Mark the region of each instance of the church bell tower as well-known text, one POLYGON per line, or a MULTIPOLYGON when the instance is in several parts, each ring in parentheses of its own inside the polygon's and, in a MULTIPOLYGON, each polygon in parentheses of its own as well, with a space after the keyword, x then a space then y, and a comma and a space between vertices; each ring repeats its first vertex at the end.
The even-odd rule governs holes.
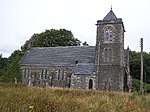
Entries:
POLYGON ((95 62, 97 66, 97 81, 98 81, 97 85, 97 89, 100 90, 106 90, 119 91, 123 91, 124 85, 124 76, 125 72, 124 67, 124 33, 125 31, 122 19, 121 18, 117 18, 112 9, 111 7, 111 9, 107 15, 105 16, 103 20, 98 20, 96 26, 97 24, 97 28, 96 47, 96 57, 95 62))

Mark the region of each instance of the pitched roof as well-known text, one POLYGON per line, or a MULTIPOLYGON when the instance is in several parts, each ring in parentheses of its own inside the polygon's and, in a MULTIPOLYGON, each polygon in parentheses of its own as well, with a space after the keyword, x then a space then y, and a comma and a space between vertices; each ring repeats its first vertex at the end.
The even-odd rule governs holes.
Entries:
POLYGON ((80 63, 94 63, 95 51, 95 46, 68 46, 66 47, 40 47, 32 48, 26 53, 22 59, 21 58, 20 64, 24 66, 75 66, 75 61, 78 61, 80 63))
POLYGON ((83 64, 77 64, 74 68, 74 74, 77 75, 75 74, 79 75, 84 74, 84 75, 89 74, 87 75, 91 74, 92 76, 93 72, 97 71, 96 70, 96 66, 92 63, 87 63, 83 64))
POLYGON ((112 12, 112 8, 109 13, 105 16, 103 20, 116 20, 117 18, 113 11, 112 12))

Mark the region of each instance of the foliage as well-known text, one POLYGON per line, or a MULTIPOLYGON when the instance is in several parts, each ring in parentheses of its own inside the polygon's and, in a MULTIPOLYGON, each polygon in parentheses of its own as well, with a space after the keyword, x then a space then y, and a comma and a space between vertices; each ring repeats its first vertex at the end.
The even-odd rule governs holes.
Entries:
POLYGON ((81 44, 84 46, 89 46, 87 42, 86 41, 81 44))
POLYGON ((3 112, 138 112, 149 112, 150 110, 150 96, 149 94, 143 98, 137 95, 132 95, 131 93, 111 92, 93 91, 69 89, 51 88, 49 88, 27 87, 19 85, 11 84, 0 84, 0 111, 3 112), (137 97, 135 98, 131 98, 131 96, 137 97))
POLYGON ((132 78, 136 79, 140 79, 140 53, 135 51, 130 51, 129 54, 130 54, 129 59, 130 57, 130 71, 132 78))
POLYGON ((144 87, 146 93, 150 93, 150 84, 146 84, 144 87))
POLYGON ((20 66, 19 62, 21 58, 23 55, 23 53, 19 50, 15 50, 17 51, 14 51, 8 59, 8 63, 9 62, 6 67, 5 70, 6 68, 6 72, 8 76, 7 75, 7 80, 5 81, 10 81, 14 82, 15 78, 17 79, 21 79, 21 75, 20 66))
MULTIPOLYGON (((46 31, 39 34, 34 34, 31 38, 32 43, 33 47, 49 47, 64 46, 79 46, 81 42, 76 38, 75 39, 71 31, 69 31, 65 29, 55 30, 57 29, 52 29, 50 30, 46 30, 46 31)), ((22 51, 28 50, 27 49, 29 43, 29 40, 21 47, 22 51)))
POLYGON ((35 34, 29 39, 31 40, 27 40, 23 46, 22 45, 21 50, 15 50, 8 59, 4 58, 2 58, 2 53, 0 56, 0 81, 7 82, 14 82, 15 78, 16 79, 20 81, 21 81, 21 74, 19 62, 21 59, 21 58, 26 52, 31 41, 32 41, 33 48, 34 47, 47 47, 64 46, 79 46, 81 42, 76 38, 75 39, 72 33, 72 32, 65 29, 55 30, 57 29, 53 29, 49 30, 46 30, 46 31, 39 34, 35 34))
POLYGON ((132 86, 138 93, 140 89, 140 80, 136 79, 133 79, 132 82, 132 86))
MULTIPOLYGON (((141 63, 140 56, 140 52, 132 51, 128 52, 130 53, 130 71, 132 78, 137 79, 141 80, 140 79, 140 73, 141 63)), ((144 70, 144 82, 149 83, 150 83, 150 54, 149 54, 145 52, 143 54, 143 61, 144 65, 143 63, 144 68, 143 66, 144 70), (146 78, 145 76, 146 74, 146 78)))
POLYGON ((21 76, 20 78, 21 74, 19 62, 23 54, 21 51, 17 50, 16 51, 15 50, 7 60, 7 62, 3 68, 3 69, 0 70, 0 80, 4 82, 14 82, 15 77, 17 79, 21 79, 21 76))
POLYGON ((6 66, 7 62, 7 58, 4 58, 0 56, 0 69, 2 69, 6 66))

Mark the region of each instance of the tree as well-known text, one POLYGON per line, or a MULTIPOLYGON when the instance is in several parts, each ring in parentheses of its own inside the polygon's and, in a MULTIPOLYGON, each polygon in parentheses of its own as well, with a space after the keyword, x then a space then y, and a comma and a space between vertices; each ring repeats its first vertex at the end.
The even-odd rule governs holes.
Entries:
MULTIPOLYGON (((130 51, 130 71, 132 78, 140 80, 140 63, 141 65, 140 58, 140 52, 132 51, 130 51)), ((144 75, 144 79, 146 79, 146 83, 150 83, 150 54, 149 54, 145 52, 143 52, 143 59, 144 63, 143 61, 144 65, 143 63, 144 67, 143 66, 144 70, 144 74, 146 73, 146 78, 145 75, 144 75)), ((145 83, 145 80, 144 81, 145 83)))
POLYGON ((5 81, 14 82, 15 78, 18 78, 16 79, 21 80, 21 75, 20 66, 19 62, 21 58, 23 55, 22 51, 18 50, 15 50, 8 59, 8 62, 4 69, 6 72, 5 77, 3 77, 4 82, 5 81))
POLYGON ((6 75, 6 71, 4 69, 7 64, 8 61, 7 58, 3 58, 1 53, 0 56, 0 82, 3 81, 3 80, 6 75))
POLYGON ((140 79, 140 53, 135 51, 130 51, 129 53, 130 57, 129 55, 130 61, 129 59, 130 63, 130 71, 132 78, 136 79, 140 79))
POLYGON ((2 69, 6 66, 7 62, 7 58, 3 58, 1 53, 0 58, 0 69, 2 69))
POLYGON ((31 40, 27 40, 25 43, 21 48, 21 50, 15 50, 8 59, 2 58, 2 55, 0 55, 0 81, 14 82, 15 79, 21 80, 21 75, 20 66, 19 62, 27 50, 30 42, 31 44, 32 42, 33 47, 47 47, 64 46, 79 46, 81 42, 81 41, 74 37, 71 31, 69 31, 65 29, 55 30, 57 29, 52 29, 50 30, 46 30, 46 31, 39 34, 35 34, 29 39, 31 40))
MULTIPOLYGON (((55 30, 57 29, 52 29, 50 30, 46 30, 46 31, 39 34, 34 34, 31 38, 32 43, 33 47, 49 47, 64 46, 79 46, 81 42, 81 41, 76 38, 75 39, 71 31, 69 31, 65 29, 55 30)), ((30 40, 27 40, 25 44, 21 47, 22 51, 26 51, 29 44, 30 40)))

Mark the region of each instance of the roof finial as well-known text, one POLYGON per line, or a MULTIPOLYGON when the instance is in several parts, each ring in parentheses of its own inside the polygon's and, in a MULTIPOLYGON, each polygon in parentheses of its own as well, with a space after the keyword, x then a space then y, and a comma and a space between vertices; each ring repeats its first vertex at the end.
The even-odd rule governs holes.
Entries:
POLYGON ((112 9, 112 4, 111 6, 111 11, 112 9))

